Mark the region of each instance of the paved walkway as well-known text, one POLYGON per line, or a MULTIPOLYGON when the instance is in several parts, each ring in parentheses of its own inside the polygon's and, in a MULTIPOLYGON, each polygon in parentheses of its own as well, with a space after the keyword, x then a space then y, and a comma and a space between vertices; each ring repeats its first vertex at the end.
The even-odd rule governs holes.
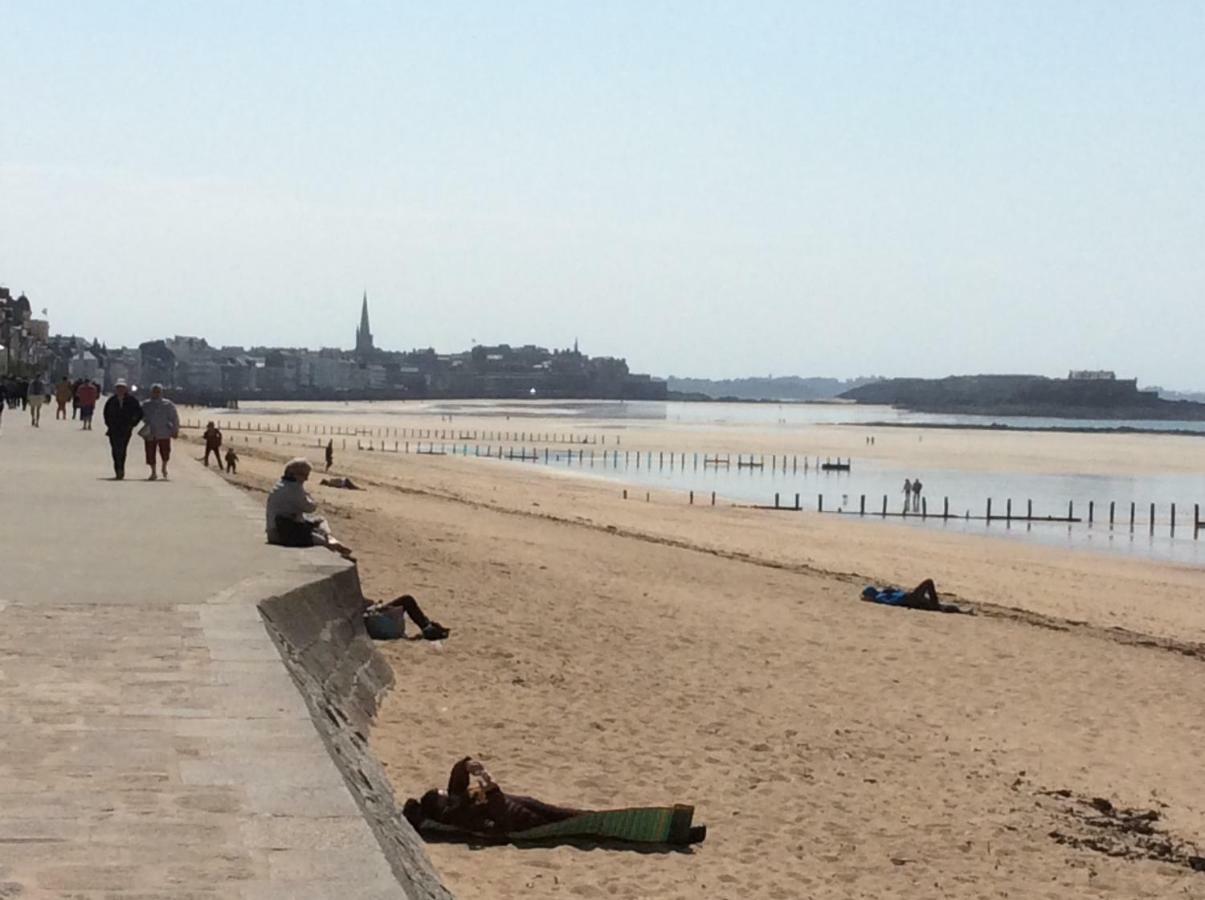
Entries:
POLYGON ((113 482, 103 428, 87 433, 45 411, 37 431, 19 411, 5 410, 0 428, 0 878, 0 898, 173 898, 277 898, 354 900, 404 896, 309 718, 308 712, 260 621, 254 602, 274 588, 299 584, 343 564, 325 551, 286 551, 263 544, 261 507, 193 460, 197 447, 179 445, 170 482, 146 483, 138 438, 132 442, 127 482, 113 482))

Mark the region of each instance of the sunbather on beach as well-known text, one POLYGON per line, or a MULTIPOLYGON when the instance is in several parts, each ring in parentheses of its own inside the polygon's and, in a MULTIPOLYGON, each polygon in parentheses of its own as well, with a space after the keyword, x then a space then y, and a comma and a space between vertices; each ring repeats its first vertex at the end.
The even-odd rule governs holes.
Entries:
POLYGON ((568 819, 581 814, 583 810, 551 805, 529 797, 504 793, 481 763, 467 756, 452 767, 447 790, 430 790, 419 800, 407 799, 402 813, 418 831, 427 820, 463 832, 492 837, 500 837, 568 819))
POLYGON ((391 601, 371 605, 364 613, 365 626, 370 637, 377 640, 395 640, 405 637, 405 620, 408 616, 420 630, 423 638, 432 641, 442 640, 449 637, 450 630, 425 615, 412 595, 407 594, 398 597, 391 601))
POLYGON ((964 613, 964 609, 952 604, 944 604, 939 601, 934 581, 927 578, 910 591, 890 587, 881 589, 871 586, 865 587, 861 595, 862 599, 869 602, 920 610, 950 613, 964 613))

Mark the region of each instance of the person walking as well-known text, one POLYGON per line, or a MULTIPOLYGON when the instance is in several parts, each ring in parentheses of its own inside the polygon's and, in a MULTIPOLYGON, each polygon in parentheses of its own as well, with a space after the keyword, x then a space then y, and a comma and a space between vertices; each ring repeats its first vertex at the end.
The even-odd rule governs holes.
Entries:
POLYGON ((203 436, 205 446, 204 465, 209 466, 209 457, 212 452, 218 468, 222 468, 221 448, 223 440, 222 432, 213 421, 209 421, 203 436))
POLYGON ((87 379, 80 378, 71 383, 72 393, 72 420, 76 420, 79 410, 79 403, 78 392, 80 387, 87 382, 87 379))
POLYGON ((114 393, 107 401, 103 410, 103 416, 110 445, 116 480, 124 480, 128 444, 133 431, 143 417, 141 404, 130 394, 126 381, 119 378, 115 383, 114 393))
POLYGON ((83 430, 92 430, 92 422, 95 406, 99 396, 99 389, 95 383, 87 380, 81 382, 75 394, 75 401, 78 407, 83 430))
POLYGON ((74 392, 71 384, 67 376, 63 376, 61 380, 56 386, 54 392, 54 396, 56 403, 56 408, 55 419, 67 420, 67 404, 72 398, 74 392))
POLYGON ((150 469, 148 480, 155 481, 159 477, 156 471, 156 450, 161 462, 160 466, 163 479, 168 480, 167 466, 171 455, 171 439, 178 437, 179 427, 178 413, 174 404, 163 396, 163 386, 158 383, 152 385, 150 398, 142 404, 143 429, 139 430, 145 445, 146 462, 150 469))
POLYGON ((46 388, 41 376, 36 375, 28 384, 27 395, 27 403, 33 428, 40 427, 40 415, 42 406, 46 398, 46 388))
POLYGON ((903 486, 904 502, 904 512, 908 512, 910 510, 910 506, 912 493, 912 483, 910 479, 906 478, 903 486))
POLYGON ((325 449, 325 467, 324 471, 329 472, 333 464, 333 439, 329 439, 325 449))
POLYGON ((912 490, 913 498, 913 509, 918 512, 921 508, 921 504, 922 484, 921 480, 918 478, 913 480, 912 490))

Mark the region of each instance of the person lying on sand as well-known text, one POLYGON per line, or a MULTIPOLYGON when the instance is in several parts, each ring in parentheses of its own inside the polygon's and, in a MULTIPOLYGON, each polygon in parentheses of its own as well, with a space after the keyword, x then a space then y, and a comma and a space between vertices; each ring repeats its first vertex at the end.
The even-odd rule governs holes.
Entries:
POLYGON ((323 546, 350 559, 352 551, 333 536, 325 519, 312 515, 318 506, 303 488, 311 473, 312 465, 303 458, 295 458, 286 465, 283 475, 268 495, 266 506, 266 535, 269 543, 290 547, 323 546))
POLYGON ((336 478, 323 478, 320 483, 321 485, 343 489, 352 490, 364 490, 355 484, 350 478, 344 477, 338 477, 336 478))
POLYGON ((911 591, 888 587, 880 589, 870 585, 863 589, 861 597, 864 601, 912 609, 950 613, 959 613, 970 612, 952 604, 943 604, 939 600, 933 579, 926 579, 911 591))
POLYGON ((508 794, 502 791, 481 763, 466 756, 453 766, 447 790, 430 790, 419 800, 407 799, 402 811, 409 823, 420 833, 451 832, 518 842, 557 839, 610 840, 632 843, 685 845, 702 842, 706 836, 706 826, 692 824, 694 811, 692 806, 678 804, 671 807, 643 807, 593 811, 551 805, 531 797, 508 794))
POLYGON ((446 639, 450 634, 450 630, 439 623, 429 619, 423 612, 413 596, 407 594, 390 601, 372 605, 364 612, 364 622, 369 636, 376 640, 397 640, 405 637, 405 620, 407 616, 418 626, 424 639, 434 641, 446 639))
POLYGON ((404 805, 403 814, 416 830, 420 830, 425 819, 470 834, 500 837, 568 819, 582 814, 584 810, 551 805, 529 797, 504 793, 481 763, 470 757, 465 757, 455 764, 451 770, 447 790, 429 790, 420 800, 408 799, 404 805))

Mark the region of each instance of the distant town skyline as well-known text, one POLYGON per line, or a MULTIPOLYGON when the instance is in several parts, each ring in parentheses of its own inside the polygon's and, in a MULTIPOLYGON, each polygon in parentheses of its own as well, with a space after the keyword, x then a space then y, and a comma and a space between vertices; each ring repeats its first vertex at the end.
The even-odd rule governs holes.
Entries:
POLYGON ((169 334, 205 335, 214 343, 350 347, 349 315, 367 287, 376 347, 458 350, 477 342, 565 346, 575 335, 590 354, 623 356, 636 372, 714 378, 772 374, 933 376, 990 372, 1062 375, 1069 369, 1108 369, 1173 389, 1203 389, 1197 341, 1205 322, 1205 6, 1171 0, 1149 4, 934 4, 765 2, 751 5, 364 3, 347 9, 287 4, 108 4, 6 4, 3 24, 13 63, 0 70, 5 105, 0 154, 0 282, 47 308, 53 328, 132 345, 169 334))

